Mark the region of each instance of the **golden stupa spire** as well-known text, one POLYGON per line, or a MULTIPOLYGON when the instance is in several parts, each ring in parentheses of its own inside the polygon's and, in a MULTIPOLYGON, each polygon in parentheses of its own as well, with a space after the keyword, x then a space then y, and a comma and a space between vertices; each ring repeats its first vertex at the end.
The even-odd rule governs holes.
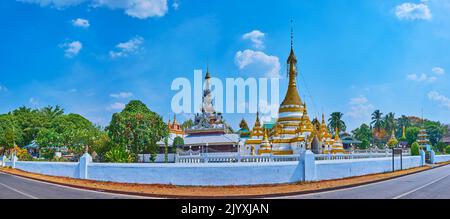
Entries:
POLYGON ((296 67, 297 63, 297 59, 294 52, 293 45, 293 32, 291 29, 291 47, 290 54, 288 58, 287 63, 289 67, 288 73, 289 79, 288 89, 284 100, 281 105, 297 105, 297 106, 302 104, 301 99, 298 93, 298 90, 296 84, 297 71, 296 67))
POLYGON ((406 139, 406 129, 404 125, 402 128, 402 139, 406 139))
POLYGON ((174 114, 174 119, 173 124, 177 124, 176 118, 176 114, 174 114))
POLYGON ((259 112, 257 112, 255 124, 255 127, 260 127, 261 126, 259 116, 259 112))

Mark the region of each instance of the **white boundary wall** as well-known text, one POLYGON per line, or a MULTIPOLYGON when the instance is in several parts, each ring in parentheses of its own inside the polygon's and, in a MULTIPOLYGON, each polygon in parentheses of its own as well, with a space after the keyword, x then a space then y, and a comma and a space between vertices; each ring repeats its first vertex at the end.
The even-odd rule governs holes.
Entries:
MULTIPOLYGON (((293 183, 301 181, 313 181, 343 178, 392 171, 392 157, 337 160, 315 160, 315 155, 308 150, 296 161, 249 162, 221 163, 179 163, 157 164, 143 163, 129 164, 107 163, 93 163, 89 154, 85 154, 78 163, 38 162, 25 162, 12 159, 4 165, 30 172, 56 176, 61 176, 102 181, 151 184, 166 184, 190 186, 214 186, 237 185, 251 185, 270 184, 293 183)), ((409 156, 403 157, 403 168, 407 169, 424 165, 425 159, 425 153, 421 152, 421 156, 409 156)), ((435 156, 436 163, 450 160, 450 156, 435 156)), ((400 167, 399 156, 394 164, 397 171, 400 167)))

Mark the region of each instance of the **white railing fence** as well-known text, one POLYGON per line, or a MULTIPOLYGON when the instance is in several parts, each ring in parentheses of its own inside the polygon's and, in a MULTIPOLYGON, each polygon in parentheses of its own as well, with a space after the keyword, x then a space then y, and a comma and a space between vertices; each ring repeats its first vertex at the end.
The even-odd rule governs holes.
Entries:
POLYGON ((184 156, 176 156, 175 162, 178 163, 231 163, 248 162, 246 163, 255 162, 283 162, 296 161, 300 161, 301 157, 301 154, 291 155, 254 155, 256 156, 248 155, 241 155, 236 153, 216 154, 204 154, 184 156))

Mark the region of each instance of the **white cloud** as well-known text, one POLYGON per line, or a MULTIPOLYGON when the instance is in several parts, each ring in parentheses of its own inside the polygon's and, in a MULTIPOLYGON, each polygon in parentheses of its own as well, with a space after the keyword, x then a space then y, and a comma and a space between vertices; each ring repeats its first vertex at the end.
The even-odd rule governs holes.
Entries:
POLYGON ((133 93, 129 92, 119 92, 121 93, 116 93, 110 94, 110 97, 120 99, 120 98, 125 99, 129 98, 133 96, 133 93))
POLYGON ((438 78, 434 76, 430 76, 426 74, 419 74, 421 75, 415 74, 409 74, 408 76, 407 74, 407 79, 411 81, 420 82, 425 82, 432 83, 436 81, 437 79, 438 78))
POLYGON ((116 51, 110 51, 109 53, 111 58, 127 57, 130 53, 131 54, 135 53, 142 49, 141 47, 144 41, 145 40, 141 37, 137 36, 138 37, 135 37, 126 42, 117 44, 116 47, 116 51))
POLYGON ((87 3, 93 7, 106 7, 112 9, 119 9, 124 10, 125 14, 135 18, 144 19, 151 17, 160 17, 165 15, 168 11, 167 0, 17 0, 17 1, 30 3, 37 4, 43 7, 53 7, 58 9, 62 9, 73 6, 79 5, 83 3, 87 3))
POLYGON ((88 20, 80 18, 76 18, 78 19, 72 20, 72 22, 73 26, 87 28, 91 25, 90 24, 88 20))
POLYGON ((265 54, 264 52, 258 51, 248 50, 243 51, 238 51, 235 56, 235 62, 238 67, 241 70, 252 66, 252 70, 257 71, 252 73, 264 72, 267 77, 280 77, 280 71, 281 67, 278 57, 265 54))
POLYGON ((116 111, 123 110, 125 108, 125 104, 120 102, 115 102, 117 103, 114 103, 110 105, 106 108, 109 111, 116 111))
POLYGON ((443 68, 439 67, 434 67, 432 70, 435 74, 440 75, 444 75, 445 74, 445 70, 443 68))
POLYGON ((265 48, 264 41, 265 37, 265 33, 262 32, 258 30, 254 30, 250 32, 243 35, 242 38, 243 39, 245 40, 249 40, 253 43, 253 47, 257 49, 263 49, 265 48))
POLYGON ((74 41, 72 42, 63 44, 61 47, 65 49, 65 56, 69 58, 76 57, 74 56, 78 55, 82 48, 82 43, 79 41, 74 41))
POLYGON ((359 97, 351 98, 349 103, 350 109, 350 110, 345 114, 351 118, 356 119, 362 119, 369 118, 370 115, 374 108, 373 106, 366 97, 362 96, 359 97))
POLYGON ((433 101, 437 102, 441 107, 444 107, 450 109, 450 98, 439 93, 440 92, 434 91, 432 91, 428 93, 428 98, 433 101))
POLYGON ((425 2, 422 2, 417 4, 413 3, 404 3, 396 7, 395 13, 398 19, 403 20, 429 20, 433 17, 432 16, 431 12, 428 6, 425 2))

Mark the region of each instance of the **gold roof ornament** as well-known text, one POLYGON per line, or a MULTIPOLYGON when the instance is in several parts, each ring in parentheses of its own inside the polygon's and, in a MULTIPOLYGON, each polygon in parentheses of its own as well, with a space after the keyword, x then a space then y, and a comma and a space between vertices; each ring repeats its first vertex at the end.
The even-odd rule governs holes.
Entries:
POLYGON ((267 151, 271 150, 271 146, 268 138, 267 131, 264 131, 264 137, 261 144, 260 150, 267 152, 267 151))
MULTIPOLYGON (((282 106, 290 106, 294 105, 298 106, 302 105, 302 102, 300 96, 299 96, 297 87, 296 83, 297 71, 296 67, 297 63, 297 59, 294 52, 293 45, 293 31, 291 31, 291 47, 290 54, 287 60, 287 64, 289 65, 288 76, 289 76, 289 80, 288 89, 285 97, 281 105, 282 106)), ((280 107, 280 111, 282 108, 284 107, 280 107)))
POLYGON ((259 116, 259 112, 257 112, 256 120, 253 128, 250 135, 252 137, 257 136, 255 137, 259 137, 263 136, 263 132, 262 130, 260 121, 259 116))
POLYGON ((306 103, 304 103, 303 106, 303 113, 302 118, 303 130, 305 132, 313 132, 314 128, 314 127, 308 115, 307 110, 306 103))

